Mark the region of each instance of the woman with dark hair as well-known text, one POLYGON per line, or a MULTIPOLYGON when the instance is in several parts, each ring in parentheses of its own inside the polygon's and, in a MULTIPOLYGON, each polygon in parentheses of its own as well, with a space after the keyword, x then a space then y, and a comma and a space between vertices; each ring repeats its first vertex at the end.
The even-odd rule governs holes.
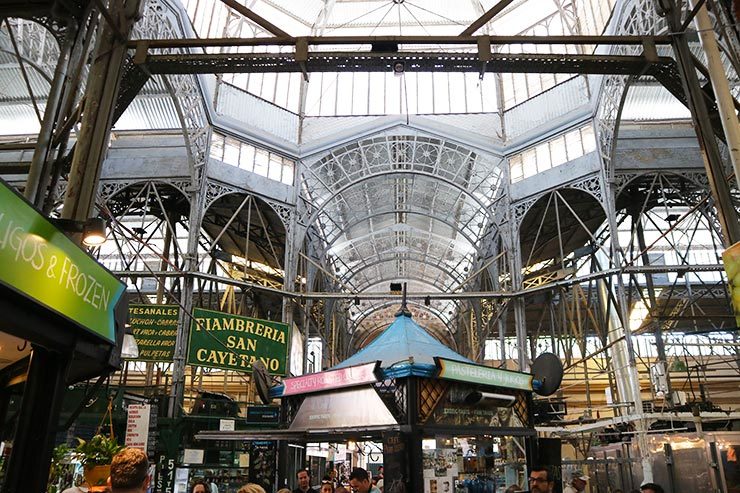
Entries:
POLYGON ((335 489, 334 486, 331 481, 322 481, 321 487, 320 489, 320 493, 335 493, 335 489))
POLYGON ((193 483, 190 490, 190 493, 210 493, 210 489, 206 482, 200 480, 193 483))

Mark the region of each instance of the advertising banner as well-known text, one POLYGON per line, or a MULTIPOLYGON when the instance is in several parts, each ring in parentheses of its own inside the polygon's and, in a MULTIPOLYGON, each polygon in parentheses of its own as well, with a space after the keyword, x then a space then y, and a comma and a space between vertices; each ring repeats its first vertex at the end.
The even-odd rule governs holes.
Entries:
POLYGON ((115 323, 114 310, 124 291, 124 284, 98 263, 0 179, 0 282, 31 300, 47 307, 108 342, 115 343, 115 323))
POLYGON ((139 349, 139 356, 136 360, 172 362, 174 358, 174 353, 179 315, 179 306, 173 305, 129 304, 129 317, 128 321, 139 349))
POLYGON ((344 368, 305 375, 300 376, 283 380, 283 396, 287 396, 317 392, 338 388, 342 388, 377 382, 380 361, 344 368))
POLYGON ((532 375, 528 374, 468 363, 455 361, 437 357, 434 358, 438 368, 438 378, 476 384, 481 384, 521 390, 532 390, 532 375))
POLYGON ((271 375, 286 375, 289 340, 289 326, 282 323, 256 319, 210 310, 195 308, 193 312, 187 361, 190 365, 248 372, 252 372, 252 363, 257 360, 261 360, 271 375))

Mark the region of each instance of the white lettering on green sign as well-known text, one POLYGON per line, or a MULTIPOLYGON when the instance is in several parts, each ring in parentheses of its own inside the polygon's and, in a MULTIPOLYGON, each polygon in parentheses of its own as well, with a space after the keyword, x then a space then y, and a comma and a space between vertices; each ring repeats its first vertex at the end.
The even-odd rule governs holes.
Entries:
POLYGON ((440 378, 460 381, 509 388, 525 390, 532 390, 532 377, 530 374, 508 371, 488 367, 441 359, 439 360, 442 370, 440 373, 440 378))
POLYGON ((55 227, 43 216, 0 180, 0 281, 25 296, 61 314, 79 325, 111 342, 115 340, 113 311, 124 290, 124 285, 95 261, 55 227))

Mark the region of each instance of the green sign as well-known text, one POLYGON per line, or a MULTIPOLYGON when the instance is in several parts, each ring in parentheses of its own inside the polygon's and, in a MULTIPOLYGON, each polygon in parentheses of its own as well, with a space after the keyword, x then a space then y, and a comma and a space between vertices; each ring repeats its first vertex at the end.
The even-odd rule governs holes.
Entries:
POLYGON ((444 379, 508 388, 532 391, 532 375, 527 373, 523 373, 500 369, 468 363, 461 362, 435 357, 435 360, 439 369, 438 377, 444 379))
POLYGON ((125 285, 89 256, 6 184, 0 180, 0 274, 0 282, 38 303, 45 306, 108 341, 115 342, 115 327, 114 310, 124 290, 125 285))
POLYGON ((287 324, 250 318, 209 310, 194 308, 193 313, 193 321, 191 325, 187 363, 191 365, 250 372, 254 361, 261 360, 272 375, 286 375, 289 339, 289 328, 287 324))
POLYGON ((150 361, 158 361, 173 362, 174 355, 179 315, 179 307, 175 305, 129 304, 128 315, 128 321, 139 349, 139 355, 137 360, 150 361))

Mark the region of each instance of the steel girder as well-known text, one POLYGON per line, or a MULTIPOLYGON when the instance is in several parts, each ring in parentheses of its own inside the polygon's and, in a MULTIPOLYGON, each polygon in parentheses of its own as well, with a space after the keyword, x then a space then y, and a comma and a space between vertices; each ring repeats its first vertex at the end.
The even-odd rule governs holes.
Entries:
POLYGON ((305 61, 298 61, 295 53, 277 53, 228 53, 156 54, 148 55, 140 62, 151 74, 244 73, 319 72, 392 72, 394 63, 403 62, 405 71, 425 72, 560 73, 641 75, 646 72, 654 65, 670 65, 675 63, 670 57, 651 58, 646 56, 547 54, 526 53, 518 54, 493 53, 488 60, 482 58, 476 53, 464 52, 450 53, 408 52, 386 53, 356 52, 326 52, 310 53, 305 61))

